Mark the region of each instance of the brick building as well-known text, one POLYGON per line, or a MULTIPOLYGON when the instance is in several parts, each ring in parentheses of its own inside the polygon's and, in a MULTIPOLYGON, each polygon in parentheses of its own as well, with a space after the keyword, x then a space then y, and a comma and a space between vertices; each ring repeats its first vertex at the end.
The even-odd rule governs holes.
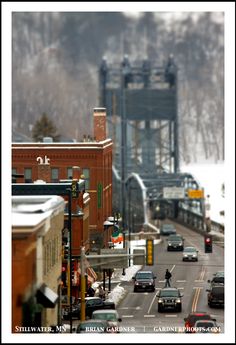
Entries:
MULTIPOLYGON (((71 143, 54 143, 50 142, 30 143, 12 143, 12 174, 21 174, 25 178, 14 178, 12 182, 19 183, 31 183, 40 178, 38 163, 50 163, 50 171, 48 171, 47 182, 57 183, 61 180, 69 180, 72 176, 72 167, 76 166, 80 167, 79 175, 85 180, 85 187, 90 197, 89 232, 89 245, 90 249, 106 246, 109 239, 111 230, 104 232, 104 223, 110 215, 112 217, 112 140, 106 137, 106 109, 102 108, 95 108, 93 113, 94 125, 94 138, 85 139, 81 142, 71 143)), ((76 245, 80 246, 81 238, 76 245)))

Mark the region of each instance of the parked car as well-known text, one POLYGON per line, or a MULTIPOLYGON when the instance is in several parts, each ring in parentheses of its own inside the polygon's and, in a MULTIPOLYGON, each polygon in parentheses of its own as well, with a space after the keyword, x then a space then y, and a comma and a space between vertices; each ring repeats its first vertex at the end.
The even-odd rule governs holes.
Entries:
MULTIPOLYGON (((90 318, 93 312, 93 311, 101 309, 115 309, 115 304, 113 301, 109 301, 107 300, 103 301, 100 297, 86 297, 85 300, 85 315, 90 318)), ((80 319, 81 309, 81 303, 72 306, 72 318, 75 318, 80 319)), ((63 315, 63 319, 65 320, 69 320, 70 318, 70 312, 69 307, 64 309, 63 315)))
POLYGON ((104 320, 108 322, 107 332, 112 333, 119 333, 119 324, 122 320, 116 310, 97 310, 92 313, 92 320, 104 320))
POLYGON ((183 251, 184 245, 184 239, 181 235, 177 234, 175 235, 169 235, 167 241, 167 251, 175 250, 178 251, 178 250, 183 251))
POLYGON ((214 284, 210 286, 212 287, 211 288, 206 290, 208 293, 207 297, 208 301, 208 305, 211 307, 215 306, 219 306, 224 307, 224 285, 219 285, 214 284))
POLYGON ((160 230, 160 234, 165 236, 167 235, 176 234, 176 229, 174 225, 170 223, 164 223, 166 224, 162 224, 160 230))
POLYGON ((198 250, 194 247, 185 247, 183 251, 183 256, 182 260, 185 261, 198 261, 198 250))
POLYGON ((173 309, 179 312, 181 312, 182 308, 182 298, 183 296, 177 288, 164 288, 160 290, 159 291, 157 295, 158 301, 157 299, 158 307, 158 312, 161 312, 165 310, 166 309, 173 309))
POLYGON ((212 318, 211 315, 206 312, 197 311, 195 312, 191 312, 185 319, 184 317, 185 325, 185 333, 194 333, 194 326, 196 322, 196 321, 201 320, 207 320, 216 321, 216 319, 212 318))
POLYGON ((77 326, 76 333, 107 333, 107 330, 109 325, 107 321, 105 320, 85 320, 87 321, 83 321, 77 326))
POLYGON ((216 323, 215 321, 211 320, 197 320, 194 325, 195 331, 195 333, 219 333, 220 328, 219 327, 216 323))
POLYGON ((152 271, 138 271, 134 277, 131 278, 134 280, 134 292, 138 292, 136 291, 141 290, 147 291, 145 290, 155 291, 155 281, 156 277, 152 271))

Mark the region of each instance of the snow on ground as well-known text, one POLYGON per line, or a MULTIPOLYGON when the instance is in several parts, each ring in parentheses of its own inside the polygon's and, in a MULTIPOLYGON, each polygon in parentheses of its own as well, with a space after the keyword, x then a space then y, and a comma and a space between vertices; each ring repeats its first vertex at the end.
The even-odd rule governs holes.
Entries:
MULTIPOLYGON (((134 276, 136 272, 142 269, 142 265, 132 265, 132 259, 131 262, 131 266, 125 269, 125 275, 122 275, 123 271, 122 267, 118 269, 114 269, 114 272, 111 278, 111 282, 116 283, 118 283, 117 284, 113 290, 108 294, 108 299, 114 301, 116 305, 122 300, 127 293, 127 291, 123 287, 119 285, 122 281, 132 281, 132 277, 134 276)), ((144 239, 140 240, 135 240, 131 241, 131 253, 133 253, 133 249, 136 248, 145 248, 146 246, 146 241, 147 240, 144 239)), ((103 282, 96 281, 92 286, 95 289, 97 289, 99 285, 103 285, 103 282)), ((115 244, 115 248, 123 248, 123 243, 121 242, 122 243, 115 244)), ((154 240, 154 244, 158 244, 161 240, 157 239, 159 240, 154 240)))

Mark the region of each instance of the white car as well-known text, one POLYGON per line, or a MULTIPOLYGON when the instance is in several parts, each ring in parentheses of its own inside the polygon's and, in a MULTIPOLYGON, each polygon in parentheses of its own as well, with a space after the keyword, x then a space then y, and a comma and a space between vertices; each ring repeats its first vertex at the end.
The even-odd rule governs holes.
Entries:
POLYGON ((185 247, 183 251, 183 261, 198 261, 198 250, 194 247, 185 247))
POLYGON ((118 312, 115 310, 97 310, 92 313, 92 320, 105 320, 109 323, 108 324, 107 332, 110 332, 119 333, 119 324, 122 320, 119 316, 118 312))

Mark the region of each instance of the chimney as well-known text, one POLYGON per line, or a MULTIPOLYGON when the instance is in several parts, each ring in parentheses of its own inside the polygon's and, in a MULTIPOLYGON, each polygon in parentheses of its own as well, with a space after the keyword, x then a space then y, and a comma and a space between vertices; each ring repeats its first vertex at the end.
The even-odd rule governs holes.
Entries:
POLYGON ((94 136, 96 139, 96 141, 102 141, 106 139, 106 108, 94 108, 94 115, 93 113, 94 119, 94 136))
POLYGON ((50 159, 46 157, 45 155, 44 160, 40 157, 37 158, 38 163, 39 161, 38 168, 38 180, 41 180, 47 182, 51 182, 51 173, 50 162, 49 164, 50 159))

